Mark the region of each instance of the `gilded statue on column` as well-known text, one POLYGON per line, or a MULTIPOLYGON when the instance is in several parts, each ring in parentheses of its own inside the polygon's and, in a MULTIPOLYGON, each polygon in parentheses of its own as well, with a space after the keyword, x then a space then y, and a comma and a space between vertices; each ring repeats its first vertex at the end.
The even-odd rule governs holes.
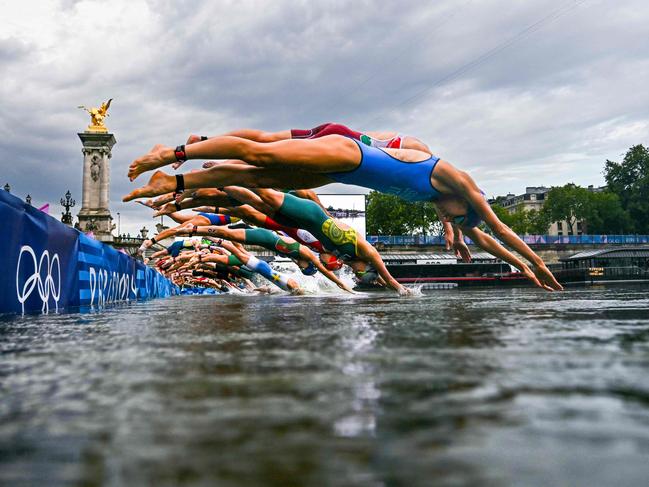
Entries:
POLYGON ((103 102, 99 108, 95 107, 88 108, 82 105, 77 107, 86 111, 90 114, 91 118, 91 122, 87 129, 91 132, 109 132, 104 123, 105 118, 109 116, 107 112, 109 108, 112 101, 112 98, 107 101, 108 102, 103 102))

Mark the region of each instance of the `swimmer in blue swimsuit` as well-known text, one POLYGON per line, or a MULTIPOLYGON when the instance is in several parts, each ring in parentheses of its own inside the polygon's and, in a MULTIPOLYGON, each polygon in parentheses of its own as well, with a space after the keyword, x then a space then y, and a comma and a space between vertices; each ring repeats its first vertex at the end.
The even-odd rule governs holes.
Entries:
POLYGON ((411 149, 396 149, 367 147, 350 138, 337 135, 330 135, 318 139, 290 140, 262 143, 231 136, 214 137, 207 140, 174 148, 157 145, 149 152, 133 161, 129 168, 128 176, 132 181, 143 172, 190 159, 235 159, 237 163, 221 163, 206 170, 171 176, 159 171, 153 175, 146 186, 135 190, 122 199, 126 201, 177 191, 182 188, 220 187, 235 185, 251 188, 312 188, 339 181, 400 195, 409 199, 432 201, 443 220, 455 224, 480 247, 516 267, 536 285, 548 290, 558 290, 562 288, 540 257, 497 217, 472 178, 449 163, 425 152, 411 149), (480 221, 484 222, 498 238, 531 263, 532 267, 504 247, 495 239, 478 228, 480 221))

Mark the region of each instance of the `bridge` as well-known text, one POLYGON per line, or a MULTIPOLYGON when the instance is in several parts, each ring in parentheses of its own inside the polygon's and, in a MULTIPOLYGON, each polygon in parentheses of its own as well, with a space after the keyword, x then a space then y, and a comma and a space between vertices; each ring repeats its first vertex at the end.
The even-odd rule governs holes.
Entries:
MULTIPOLYGON (((612 248, 625 246, 642 247, 649 247, 649 235, 581 235, 577 236, 539 235, 520 235, 519 237, 527 244, 547 263, 557 263, 561 259, 582 251, 592 249, 612 248)), ((409 236, 370 236, 365 237, 384 255, 399 253, 420 253, 425 252, 446 253, 444 236, 430 236, 417 235, 409 236)), ((472 252, 478 252, 477 248, 469 238, 465 238, 472 252)))

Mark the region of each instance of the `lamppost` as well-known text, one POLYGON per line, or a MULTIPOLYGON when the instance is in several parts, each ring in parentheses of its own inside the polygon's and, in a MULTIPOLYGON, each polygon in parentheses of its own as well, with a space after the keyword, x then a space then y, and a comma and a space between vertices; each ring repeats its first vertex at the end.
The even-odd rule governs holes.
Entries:
POLYGON ((69 190, 65 193, 65 199, 61 198, 60 203, 64 207, 66 211, 62 215, 61 221, 65 224, 72 226, 73 218, 69 210, 76 205, 76 201, 71 198, 71 194, 69 190))
POLYGON ((4 187, 4 190, 8 192, 9 194, 10 192, 11 187, 10 187, 9 183, 6 183, 4 187))
POLYGON ((117 227, 118 232, 118 236, 120 235, 121 223, 121 217, 120 212, 117 212, 118 220, 118 229, 117 227))
POLYGON ((144 225, 143 227, 140 231, 140 236, 141 234, 142 239, 146 239, 149 231, 144 225))
POLYGON ((25 200, 26 204, 31 205, 32 203, 32 198, 29 194, 27 195, 25 200))

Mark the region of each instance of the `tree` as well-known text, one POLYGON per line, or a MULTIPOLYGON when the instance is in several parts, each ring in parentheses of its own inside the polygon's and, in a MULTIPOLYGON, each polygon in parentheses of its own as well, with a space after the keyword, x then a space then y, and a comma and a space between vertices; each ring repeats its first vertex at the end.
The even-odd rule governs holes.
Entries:
POLYGON ((538 211, 533 209, 528 212, 529 226, 528 228, 529 234, 539 235, 543 235, 547 233, 551 223, 551 221, 547 214, 540 210, 538 211))
POLYGON ((560 187, 555 187, 551 188, 546 197, 546 201, 541 211, 542 211, 549 222, 554 221, 567 221, 573 233, 576 233, 576 224, 578 220, 583 220, 587 217, 590 198, 590 193, 587 189, 577 186, 573 182, 560 187))
POLYGON ((618 234, 630 232, 632 228, 632 222, 627 212, 623 209, 619 198, 615 193, 608 191, 593 193, 589 193, 589 201, 586 218, 585 217, 588 233, 593 234, 618 234))
POLYGON ((621 163, 606 160, 604 173, 608 188, 611 192, 616 194, 619 198, 622 208, 628 212, 632 226, 632 231, 645 234, 649 233, 649 150, 642 145, 636 145, 629 149, 621 163))
POLYGON ((528 235, 531 234, 544 234, 547 232, 550 222, 546 214, 542 212, 532 209, 526 212, 522 207, 518 207, 515 212, 510 214, 508 211, 498 204, 493 204, 492 208, 500 220, 511 228, 515 233, 528 235))
POLYGON ((366 214, 367 233, 375 235, 396 235, 440 233, 441 229, 433 204, 429 202, 407 202, 396 196, 372 191, 367 195, 366 214))
POLYGON ((492 204, 491 207, 494 212, 499 219, 501 221, 511 228, 514 222, 514 218, 497 200, 496 203, 492 204))

